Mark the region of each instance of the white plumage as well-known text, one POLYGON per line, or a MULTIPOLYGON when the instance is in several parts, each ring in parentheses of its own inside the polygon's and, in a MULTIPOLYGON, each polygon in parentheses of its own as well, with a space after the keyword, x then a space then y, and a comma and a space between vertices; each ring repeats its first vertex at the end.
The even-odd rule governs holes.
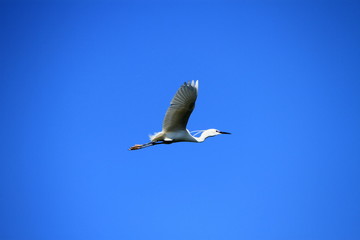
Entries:
POLYGON ((151 142, 145 144, 132 146, 129 150, 137 150, 142 148, 151 146, 159 144, 168 144, 176 142, 202 142, 208 137, 215 136, 221 134, 231 134, 226 132, 222 132, 216 129, 212 129, 197 131, 202 133, 199 138, 192 134, 186 128, 189 118, 194 108, 198 93, 198 80, 184 83, 178 90, 172 100, 163 120, 162 131, 149 136, 151 141, 151 142))

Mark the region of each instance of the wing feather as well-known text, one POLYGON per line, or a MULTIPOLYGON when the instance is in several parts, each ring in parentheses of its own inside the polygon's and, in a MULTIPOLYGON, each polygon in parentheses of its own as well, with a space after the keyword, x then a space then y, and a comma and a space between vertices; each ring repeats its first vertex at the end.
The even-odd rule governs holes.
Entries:
POLYGON ((167 111, 163 123, 163 131, 168 132, 179 130, 185 130, 187 123, 192 112, 194 108, 197 97, 198 91, 198 80, 186 83, 184 83, 178 90, 173 98, 167 111))

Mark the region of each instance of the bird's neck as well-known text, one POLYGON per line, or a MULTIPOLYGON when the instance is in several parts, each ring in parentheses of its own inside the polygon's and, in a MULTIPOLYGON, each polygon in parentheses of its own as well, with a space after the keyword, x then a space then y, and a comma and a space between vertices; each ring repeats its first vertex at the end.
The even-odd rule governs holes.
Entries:
POLYGON ((196 137, 194 138, 198 141, 196 142, 201 142, 205 141, 206 138, 210 136, 210 131, 209 133, 206 129, 200 136, 201 137, 196 137))

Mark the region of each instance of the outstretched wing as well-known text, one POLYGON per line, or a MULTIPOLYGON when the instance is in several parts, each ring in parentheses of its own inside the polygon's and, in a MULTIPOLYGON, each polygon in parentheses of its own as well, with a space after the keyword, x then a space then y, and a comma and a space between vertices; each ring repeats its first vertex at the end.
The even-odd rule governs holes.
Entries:
POLYGON ((179 130, 185 130, 187 123, 192 112, 194 108, 197 97, 198 91, 198 80, 193 81, 183 84, 178 90, 173 98, 167 111, 163 123, 163 131, 168 132, 179 130))

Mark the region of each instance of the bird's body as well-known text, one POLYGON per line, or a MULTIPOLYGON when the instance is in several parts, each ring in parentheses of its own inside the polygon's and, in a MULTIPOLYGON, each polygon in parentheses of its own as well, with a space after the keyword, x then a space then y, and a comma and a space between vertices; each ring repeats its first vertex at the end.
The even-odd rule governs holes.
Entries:
POLYGON ((159 132, 152 136, 150 136, 150 140, 155 142, 160 141, 182 142, 186 141, 187 142, 197 142, 196 138, 192 136, 190 132, 186 129, 187 130, 180 130, 168 132, 159 132))
POLYGON ((189 81, 188 83, 184 83, 179 89, 173 98, 167 111, 164 119, 163 124, 162 131, 150 136, 151 142, 145 144, 132 146, 129 150, 135 150, 154 145, 161 144, 168 144, 178 142, 202 142, 208 137, 215 136, 221 134, 228 134, 230 133, 220 131, 215 129, 211 129, 198 131, 203 133, 198 137, 192 135, 186 127, 187 123, 192 112, 194 108, 198 92, 198 81, 189 81))

